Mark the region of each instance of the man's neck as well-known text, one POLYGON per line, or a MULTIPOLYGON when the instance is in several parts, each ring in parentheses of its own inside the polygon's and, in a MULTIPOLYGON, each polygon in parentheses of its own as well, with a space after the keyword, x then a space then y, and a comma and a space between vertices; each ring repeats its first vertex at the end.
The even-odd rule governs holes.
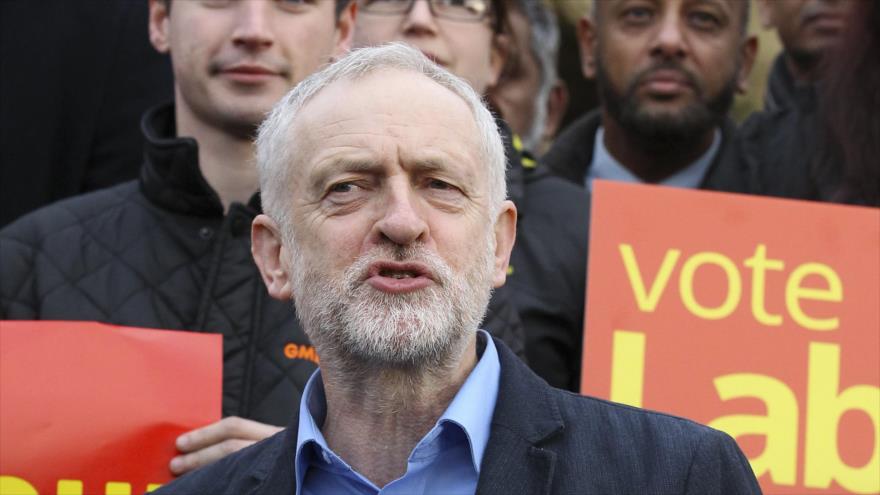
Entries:
POLYGON ((252 139, 233 135, 216 127, 207 125, 201 121, 184 106, 177 104, 175 116, 178 136, 194 137, 199 146, 199 167, 206 181, 218 195, 226 212, 232 202, 246 203, 259 187, 257 171, 254 162, 254 145, 252 139))
POLYGON ((603 112, 604 144, 610 155, 641 180, 647 183, 658 183, 695 162, 710 149, 714 138, 715 129, 709 129, 705 132, 686 140, 679 140, 674 143, 660 143, 633 135, 622 128, 618 122, 609 116, 607 112, 603 112))
POLYGON ((417 444, 432 428, 451 402, 477 363, 476 338, 473 334, 455 361, 443 369, 397 370, 352 368, 322 353, 321 371, 325 389, 327 413, 321 430, 330 448, 353 468, 380 488, 405 474, 409 456, 417 444))

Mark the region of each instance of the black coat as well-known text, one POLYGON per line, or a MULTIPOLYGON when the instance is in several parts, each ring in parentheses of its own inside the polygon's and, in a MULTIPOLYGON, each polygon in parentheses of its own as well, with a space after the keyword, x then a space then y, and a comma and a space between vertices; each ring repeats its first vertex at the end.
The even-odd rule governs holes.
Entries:
POLYGON ((511 263, 507 282, 525 329, 525 352, 529 366, 553 386, 576 390, 580 366, 580 349, 583 335, 589 215, 589 201, 585 189, 553 175, 541 164, 520 155, 508 128, 502 123, 501 127, 508 157, 507 183, 510 198, 516 204, 518 212, 517 237, 511 256, 511 263))
MULTIPOLYGON (((499 389, 488 442, 481 465, 476 494, 539 494, 761 494, 760 489, 748 462, 732 438, 721 432, 685 419, 582 396, 552 388, 528 369, 496 340, 501 368, 499 389)), ((159 489, 155 495, 189 494, 271 495, 296 493, 295 458, 299 417, 296 408, 289 427, 270 438, 187 475, 159 489)))
POLYGON ((28 212, 60 199, 134 179, 138 175, 143 152, 143 140, 138 124, 144 110, 173 98, 173 84, 169 56, 157 53, 150 45, 147 30, 148 11, 147 0, 70 1, 66 0, 2 0, 0 4, 0 162, 0 228, 28 212))
MULTIPOLYGON (((290 411, 295 408, 309 376, 316 368, 313 349, 295 317, 292 305, 269 297, 250 253, 250 225, 260 208, 257 195, 247 204, 233 203, 225 216, 220 200, 202 176, 198 164, 198 147, 193 139, 175 137, 173 106, 165 106, 149 112, 142 121, 148 150, 140 179, 57 203, 29 214, 0 231, 0 319, 91 320, 130 326, 221 333, 224 341, 223 415, 237 415, 276 425, 286 425, 290 411)), ((522 329, 506 288, 495 293, 484 327, 523 351, 522 329)))

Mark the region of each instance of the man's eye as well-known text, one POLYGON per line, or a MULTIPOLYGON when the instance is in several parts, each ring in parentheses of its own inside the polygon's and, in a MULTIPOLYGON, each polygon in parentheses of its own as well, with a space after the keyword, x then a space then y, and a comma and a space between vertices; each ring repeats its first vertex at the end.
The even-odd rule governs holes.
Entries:
POLYGON ((714 29, 720 26, 721 22, 715 15, 705 12, 693 12, 688 16, 691 24, 699 29, 714 29))
POLYGON ((341 182, 331 186, 328 191, 328 194, 344 194, 354 192, 360 188, 355 184, 351 182, 341 182))
POLYGON ((649 21, 653 17, 653 12, 649 8, 645 7, 634 7, 624 11, 622 14, 622 17, 625 21, 633 23, 644 23, 649 21))
POLYGON ((216 8, 224 7, 232 4, 234 0, 201 0, 201 3, 207 7, 216 8))
POLYGON ((283 9, 293 12, 299 12, 305 10, 309 6, 315 4, 317 0, 275 0, 278 5, 283 9))
POLYGON ((458 188, 456 188, 450 184, 442 180, 438 179, 432 179, 428 182, 428 186, 432 189, 443 190, 454 190, 458 188))

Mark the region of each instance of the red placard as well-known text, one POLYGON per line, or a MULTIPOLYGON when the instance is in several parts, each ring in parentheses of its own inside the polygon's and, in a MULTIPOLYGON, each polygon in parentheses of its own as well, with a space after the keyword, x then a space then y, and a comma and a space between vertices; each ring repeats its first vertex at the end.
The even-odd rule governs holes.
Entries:
POLYGON ((582 384, 583 393, 687 417, 725 431, 734 436, 749 458, 765 494, 880 493, 880 209, 855 207, 598 181, 594 183, 582 384))
POLYGON ((179 434, 220 420, 222 376, 222 336, 214 334, 121 327, 90 322, 4 321, 0 323, 0 494, 5 495, 59 495, 140 493, 172 479, 167 465, 176 452, 174 441, 179 434))

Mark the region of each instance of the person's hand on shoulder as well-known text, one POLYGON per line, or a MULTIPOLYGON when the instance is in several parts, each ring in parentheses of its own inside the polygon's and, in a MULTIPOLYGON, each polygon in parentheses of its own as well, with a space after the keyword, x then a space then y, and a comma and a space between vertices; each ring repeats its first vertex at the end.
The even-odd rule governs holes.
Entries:
POLYGON ((170 469, 172 473, 178 476, 208 464, 281 431, 283 428, 237 417, 231 416, 206 426, 188 432, 176 438, 176 446, 181 454, 173 458, 170 463, 170 469))

